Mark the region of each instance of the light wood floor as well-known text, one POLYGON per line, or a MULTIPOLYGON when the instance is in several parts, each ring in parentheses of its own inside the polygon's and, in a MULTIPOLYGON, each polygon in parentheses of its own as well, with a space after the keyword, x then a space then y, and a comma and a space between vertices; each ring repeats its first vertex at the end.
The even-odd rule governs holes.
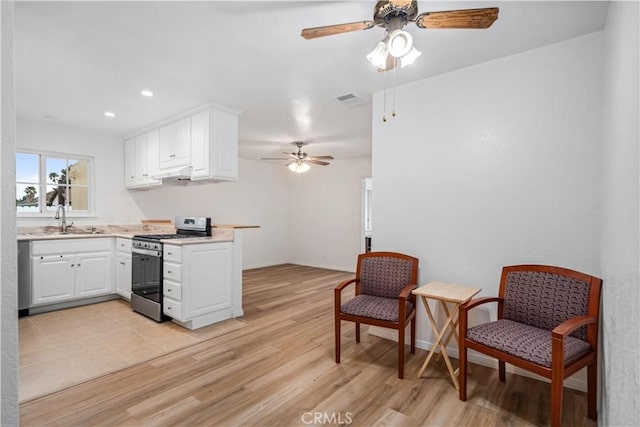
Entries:
MULTIPOLYGON (((510 374, 504 384, 497 381, 497 371, 476 365, 468 385, 469 398, 466 403, 460 402, 443 363, 430 365, 422 380, 415 377, 427 353, 418 349, 415 355, 408 355, 404 381, 397 378, 397 355, 395 343, 364 333, 360 344, 355 344, 353 328, 344 323, 342 364, 335 364, 333 342, 333 286, 352 274, 301 266, 285 265, 247 271, 244 275, 244 318, 250 326, 172 353, 20 405, 21 426, 127 426, 150 425, 203 426, 268 426, 311 425, 396 426, 538 426, 548 424, 550 390, 548 384, 510 374)), ((564 422, 565 426, 596 426, 595 422, 586 419, 586 394, 565 389, 564 422)))

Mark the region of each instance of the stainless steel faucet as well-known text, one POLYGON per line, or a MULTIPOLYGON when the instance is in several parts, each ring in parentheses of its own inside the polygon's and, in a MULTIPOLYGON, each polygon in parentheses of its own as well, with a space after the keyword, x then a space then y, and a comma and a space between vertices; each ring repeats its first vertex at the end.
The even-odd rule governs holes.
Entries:
POLYGON ((60 230, 62 233, 66 233, 67 229, 66 215, 64 205, 60 204, 57 207, 56 213, 54 218, 56 219, 60 219, 61 220, 60 225, 60 230), (62 216, 60 216, 60 212, 62 212, 62 216))

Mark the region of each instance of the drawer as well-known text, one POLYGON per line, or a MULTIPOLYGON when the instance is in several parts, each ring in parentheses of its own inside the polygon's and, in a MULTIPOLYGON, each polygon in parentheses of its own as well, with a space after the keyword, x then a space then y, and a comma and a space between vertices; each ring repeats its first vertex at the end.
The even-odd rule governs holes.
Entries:
POLYGON ((182 301, 182 288, 180 284, 166 280, 163 283, 163 295, 177 301, 182 301))
POLYGON ((121 238, 116 238, 116 251, 120 252, 131 253, 131 239, 121 238))
POLYGON ((168 245, 165 244, 163 248, 163 256, 165 261, 175 262, 180 263, 182 262, 182 249, 180 246, 168 245))
POLYGON ((164 297, 163 302, 163 310, 164 314, 168 316, 177 320, 182 320, 182 306, 181 302, 175 301, 169 298, 164 297))
POLYGON ((183 267, 179 264, 164 262, 163 267, 163 277, 166 279, 171 280, 175 282, 182 282, 182 276, 181 272, 183 267))
POLYGON ((112 249, 113 242, 112 238, 104 237, 99 238, 58 239, 38 241, 32 241, 31 251, 32 255, 54 255, 70 253, 95 252, 100 251, 111 251, 112 249))

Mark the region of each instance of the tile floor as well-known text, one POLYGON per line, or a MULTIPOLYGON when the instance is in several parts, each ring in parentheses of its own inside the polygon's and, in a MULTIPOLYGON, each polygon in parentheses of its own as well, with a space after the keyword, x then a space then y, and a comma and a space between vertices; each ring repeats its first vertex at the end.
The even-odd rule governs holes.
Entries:
POLYGON ((241 320, 232 319, 193 331, 181 327, 171 322, 158 323, 130 310, 128 302, 120 300, 106 302, 19 318, 19 400, 23 402, 52 392, 159 356, 238 329, 249 324, 241 320))

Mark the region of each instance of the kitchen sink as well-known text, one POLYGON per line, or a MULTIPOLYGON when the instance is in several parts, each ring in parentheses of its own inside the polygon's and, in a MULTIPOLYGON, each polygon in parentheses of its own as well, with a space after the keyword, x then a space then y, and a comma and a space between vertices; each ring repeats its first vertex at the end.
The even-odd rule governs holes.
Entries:
POLYGON ((31 236, 35 237, 42 236, 63 236, 86 235, 98 235, 106 233, 100 230, 90 231, 92 230, 74 230, 72 231, 68 231, 64 232, 58 231, 53 231, 30 233, 24 233, 23 236, 31 236))

